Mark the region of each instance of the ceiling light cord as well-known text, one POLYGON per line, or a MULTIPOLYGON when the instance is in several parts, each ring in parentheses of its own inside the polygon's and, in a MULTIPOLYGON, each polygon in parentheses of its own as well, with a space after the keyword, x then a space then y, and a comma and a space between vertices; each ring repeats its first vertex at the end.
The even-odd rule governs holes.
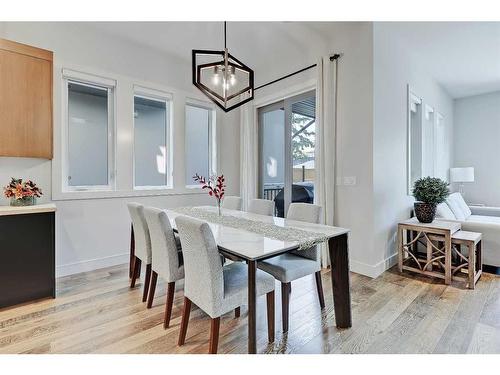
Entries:
POLYGON ((224 49, 228 48, 227 47, 226 38, 227 38, 226 25, 226 21, 224 21, 224 49))

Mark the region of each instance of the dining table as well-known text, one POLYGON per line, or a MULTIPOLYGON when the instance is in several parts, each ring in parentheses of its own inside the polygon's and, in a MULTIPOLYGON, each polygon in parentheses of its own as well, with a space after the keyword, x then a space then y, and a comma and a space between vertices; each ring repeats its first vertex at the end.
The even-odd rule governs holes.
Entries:
MULTIPOLYGON (((278 239, 248 230, 215 222, 207 221, 213 234, 220 253, 232 259, 236 258, 247 263, 248 269, 248 353, 256 353, 256 274, 258 262, 267 259, 299 249, 300 245, 298 241, 278 239)), ((352 326, 349 265, 348 242, 349 230, 344 228, 292 220, 280 217, 268 216, 223 208, 221 214, 250 220, 286 228, 291 228, 320 234, 327 243, 330 260, 330 268, 333 296, 335 323, 338 328, 348 328, 352 326)), ((176 217, 183 214, 173 209, 165 209, 173 229, 177 233, 176 217)), ((195 207, 216 212, 216 207, 206 206, 195 207)))

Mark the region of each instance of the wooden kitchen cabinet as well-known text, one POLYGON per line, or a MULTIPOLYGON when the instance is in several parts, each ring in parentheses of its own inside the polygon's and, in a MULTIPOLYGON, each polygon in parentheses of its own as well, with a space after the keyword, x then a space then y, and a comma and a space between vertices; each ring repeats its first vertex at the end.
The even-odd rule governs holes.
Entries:
POLYGON ((0 39, 0 156, 19 157, 27 157, 51 159, 53 154, 52 93, 53 52, 3 39, 0 39))

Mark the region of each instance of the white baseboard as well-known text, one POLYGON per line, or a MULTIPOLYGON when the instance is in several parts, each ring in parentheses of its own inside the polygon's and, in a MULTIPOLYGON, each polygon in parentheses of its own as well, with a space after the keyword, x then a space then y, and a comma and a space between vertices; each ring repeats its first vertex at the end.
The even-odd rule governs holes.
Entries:
POLYGON ((94 270, 107 267, 128 263, 130 258, 130 253, 123 253, 125 254, 120 254, 106 257, 88 260, 62 265, 56 266, 56 277, 61 277, 94 270))
POLYGON ((368 264, 354 260, 350 260, 350 271, 361 274, 372 278, 376 278, 388 269, 395 265, 397 261, 397 252, 385 259, 381 261, 374 265, 368 264))
MULTIPOLYGON (((99 269, 127 263, 129 262, 130 253, 125 253, 116 255, 67 264, 56 266, 56 278, 99 269)), ((370 277, 375 278, 394 265, 397 261, 397 253, 396 253, 374 265, 368 264, 354 260, 350 260, 350 271, 361 274, 370 277)))

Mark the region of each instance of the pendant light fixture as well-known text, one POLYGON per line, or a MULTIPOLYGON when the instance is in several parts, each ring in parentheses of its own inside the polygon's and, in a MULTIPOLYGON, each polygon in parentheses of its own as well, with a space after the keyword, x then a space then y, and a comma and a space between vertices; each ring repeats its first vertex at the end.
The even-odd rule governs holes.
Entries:
POLYGON ((254 71, 230 54, 227 47, 226 22, 224 22, 224 51, 212 50, 192 50, 192 66, 193 84, 199 89, 218 106, 226 112, 230 111, 253 99, 254 95, 254 71))

